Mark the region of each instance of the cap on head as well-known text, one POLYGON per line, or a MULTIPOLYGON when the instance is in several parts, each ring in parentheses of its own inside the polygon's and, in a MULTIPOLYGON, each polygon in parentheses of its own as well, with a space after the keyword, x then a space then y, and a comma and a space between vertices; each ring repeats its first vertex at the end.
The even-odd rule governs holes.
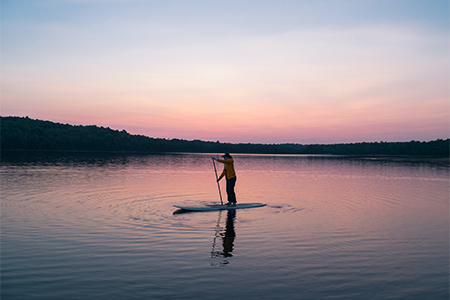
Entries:
POLYGON ((226 158, 232 158, 230 154, 228 153, 226 153, 221 157, 226 158))

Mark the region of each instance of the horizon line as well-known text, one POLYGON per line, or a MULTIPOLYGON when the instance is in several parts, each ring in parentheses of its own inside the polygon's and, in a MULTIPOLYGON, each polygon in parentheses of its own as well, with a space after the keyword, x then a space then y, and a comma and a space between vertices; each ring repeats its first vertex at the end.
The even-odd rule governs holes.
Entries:
POLYGON ((49 122, 57 124, 75 126, 96 126, 96 127, 109 129, 115 131, 124 131, 130 135, 139 136, 143 136, 149 138, 155 139, 174 140, 182 140, 190 142, 196 141, 217 143, 224 144, 242 144, 265 145, 324 145, 338 145, 351 144, 374 143, 397 143, 420 142, 429 142, 441 140, 446 140, 450 139, 450 137, 442 138, 438 138, 427 140, 417 140, 391 141, 363 141, 349 142, 327 143, 313 143, 305 144, 293 142, 273 143, 264 143, 258 142, 254 143, 250 142, 222 142, 219 140, 203 140, 198 138, 192 139, 187 139, 179 137, 154 137, 142 134, 137 134, 128 132, 124 127, 122 130, 112 128, 109 126, 106 127, 102 125, 92 124, 74 124, 42 119, 34 119, 27 116, 0 116, 1 118, 5 118, 9 117, 14 118, 21 118, 33 120, 38 121, 42 121, 49 122))

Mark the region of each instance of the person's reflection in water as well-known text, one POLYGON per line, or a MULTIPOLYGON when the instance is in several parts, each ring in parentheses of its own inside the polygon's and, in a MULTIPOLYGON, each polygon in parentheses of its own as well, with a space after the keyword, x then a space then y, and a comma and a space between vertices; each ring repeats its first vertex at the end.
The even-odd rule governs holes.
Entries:
POLYGON ((236 215, 236 210, 232 209, 227 211, 227 217, 225 231, 223 238, 223 257, 232 257, 233 255, 231 254, 233 250, 234 242, 236 236, 234 226, 234 222, 236 215))

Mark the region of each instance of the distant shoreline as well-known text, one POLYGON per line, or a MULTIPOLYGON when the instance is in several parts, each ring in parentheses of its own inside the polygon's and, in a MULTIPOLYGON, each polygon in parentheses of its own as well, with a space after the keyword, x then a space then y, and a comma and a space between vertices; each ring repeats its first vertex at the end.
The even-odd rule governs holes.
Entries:
POLYGON ((133 135, 124 130, 120 131, 93 125, 86 126, 55 123, 50 121, 34 120, 27 117, 0 117, 1 123, 1 150, 17 151, 22 150, 88 152, 131 153, 221 153, 225 152, 247 154, 326 155, 340 155, 380 157, 387 156, 449 157, 450 151, 450 139, 443 140, 439 139, 431 141, 389 142, 365 142, 341 144, 298 144, 292 143, 278 144, 226 143, 196 140, 153 138, 141 135, 133 135))

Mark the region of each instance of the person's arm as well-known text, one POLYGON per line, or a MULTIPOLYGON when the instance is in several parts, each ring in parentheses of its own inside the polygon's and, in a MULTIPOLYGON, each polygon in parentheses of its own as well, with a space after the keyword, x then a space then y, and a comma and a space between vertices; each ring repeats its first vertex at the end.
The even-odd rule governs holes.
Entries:
POLYGON ((222 173, 217 180, 218 181, 219 181, 225 176, 226 172, 225 168, 222 173))
POLYGON ((234 161, 231 159, 226 160, 220 159, 216 159, 217 161, 221 163, 228 164, 232 163, 234 161))

